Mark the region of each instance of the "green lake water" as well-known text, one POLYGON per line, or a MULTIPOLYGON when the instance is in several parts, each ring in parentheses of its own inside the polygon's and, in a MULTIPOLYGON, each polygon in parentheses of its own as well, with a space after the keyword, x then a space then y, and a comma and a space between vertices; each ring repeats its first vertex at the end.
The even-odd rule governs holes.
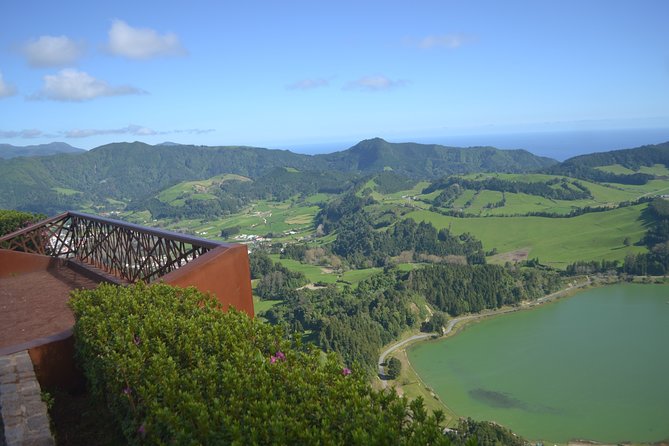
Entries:
POLYGON ((475 323, 453 338, 419 344, 409 350, 410 361, 421 377, 456 414, 480 420, 494 420, 529 439, 562 442, 572 439, 585 439, 603 442, 649 442, 669 439, 669 286, 625 284, 587 290, 572 297, 528 311, 514 313, 475 323))

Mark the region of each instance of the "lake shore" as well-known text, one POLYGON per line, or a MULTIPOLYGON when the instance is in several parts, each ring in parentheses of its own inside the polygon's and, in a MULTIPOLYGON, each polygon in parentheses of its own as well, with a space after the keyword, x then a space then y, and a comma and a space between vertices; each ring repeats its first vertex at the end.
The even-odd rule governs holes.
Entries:
MULTIPOLYGON (((570 297, 586 289, 622 283, 666 283, 666 279, 660 278, 639 277, 623 280, 618 277, 587 277, 575 282, 573 281, 566 287, 534 301, 524 302, 520 305, 515 307, 508 307, 476 314, 465 315, 451 319, 445 329, 442 337, 435 334, 424 334, 408 333, 399 341, 385 348, 379 362, 379 373, 384 373, 381 364, 387 357, 394 356, 400 360, 403 366, 401 376, 396 380, 378 380, 385 385, 389 385, 399 393, 411 399, 421 396, 426 402, 427 406, 434 410, 439 409, 446 412, 447 423, 451 428, 456 424, 459 416, 450 408, 439 397, 422 379, 409 360, 407 353, 408 347, 414 346, 425 341, 434 342, 444 340, 459 333, 472 323, 502 315, 537 308, 566 297, 570 297)), ((591 444, 605 444, 580 439, 557 444, 576 446, 591 444)), ((619 443, 633 445, 652 444, 654 443, 638 443, 619 443)))

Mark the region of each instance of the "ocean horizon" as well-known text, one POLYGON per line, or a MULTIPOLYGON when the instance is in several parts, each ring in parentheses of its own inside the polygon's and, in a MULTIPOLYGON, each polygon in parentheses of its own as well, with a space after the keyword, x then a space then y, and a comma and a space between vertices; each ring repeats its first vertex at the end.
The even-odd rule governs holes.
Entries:
MULTIPOLYGON (((642 129, 613 129, 577 130, 483 134, 407 137, 385 137, 381 135, 374 135, 395 143, 408 142, 413 142, 425 144, 437 144, 454 147, 492 146, 501 149, 523 149, 539 156, 543 156, 562 161, 572 157, 584 154, 639 147, 645 145, 656 144, 669 141, 669 128, 644 128, 642 129)), ((287 149, 294 152, 306 154, 323 154, 346 150, 359 141, 342 141, 336 142, 307 144, 279 145, 271 148, 287 149)))

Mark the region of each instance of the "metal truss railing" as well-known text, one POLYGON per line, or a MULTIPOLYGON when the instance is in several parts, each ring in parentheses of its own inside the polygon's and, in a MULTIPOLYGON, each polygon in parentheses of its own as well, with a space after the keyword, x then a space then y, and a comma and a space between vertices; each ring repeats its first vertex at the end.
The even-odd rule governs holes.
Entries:
POLYGON ((212 249, 222 245, 221 243, 177 233, 150 228, 125 222, 77 212, 67 212, 30 226, 0 238, 0 248, 27 252, 72 260, 92 266, 121 279, 130 282, 142 281, 150 282, 184 265, 212 249))

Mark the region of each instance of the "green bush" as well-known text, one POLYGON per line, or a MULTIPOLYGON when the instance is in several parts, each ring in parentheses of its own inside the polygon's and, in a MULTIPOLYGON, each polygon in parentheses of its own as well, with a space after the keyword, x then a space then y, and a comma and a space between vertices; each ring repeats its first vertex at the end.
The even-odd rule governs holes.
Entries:
POLYGON ((104 400, 130 444, 449 444, 441 432, 442 413, 427 415, 421 400, 409 403, 392 392, 375 392, 365 380, 365 374, 342 367, 334 355, 324 356, 317 351, 303 347, 298 339, 288 339, 280 329, 233 310, 223 313, 215 300, 193 289, 180 289, 161 284, 150 286, 141 284, 122 288, 103 284, 96 290, 75 291, 71 304, 75 314, 75 336, 78 358, 85 372, 92 396, 104 400))
POLYGON ((0 209, 0 236, 13 232, 38 221, 45 218, 43 215, 13 210, 4 210, 0 209))
POLYGON ((387 374, 390 379, 395 379, 400 375, 402 366, 400 360, 394 357, 391 357, 387 365, 387 374))

